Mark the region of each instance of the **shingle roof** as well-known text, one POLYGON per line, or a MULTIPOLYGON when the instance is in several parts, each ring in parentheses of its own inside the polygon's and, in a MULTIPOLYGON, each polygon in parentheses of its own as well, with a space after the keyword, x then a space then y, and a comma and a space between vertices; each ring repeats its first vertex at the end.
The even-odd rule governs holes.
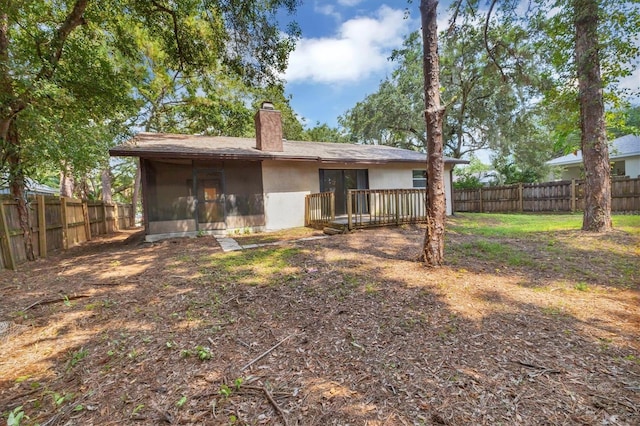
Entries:
MULTIPOLYGON (((409 162, 422 163, 426 162, 426 155, 419 152, 380 145, 364 145, 318 142, 283 141, 283 152, 262 151, 255 148, 256 142, 254 138, 219 137, 155 133, 140 133, 127 142, 109 150, 111 156, 130 156, 150 158, 184 158, 241 160, 285 160, 354 163, 379 163, 409 162)), ((465 164, 469 161, 445 157, 445 163, 465 164)))
MULTIPOLYGON (((633 156, 640 156, 640 136, 632 135, 627 135, 616 139, 610 142, 609 151, 610 159, 620 159, 633 156)), ((567 165, 582 163, 582 150, 573 153, 547 161, 546 164, 554 166, 567 165)))

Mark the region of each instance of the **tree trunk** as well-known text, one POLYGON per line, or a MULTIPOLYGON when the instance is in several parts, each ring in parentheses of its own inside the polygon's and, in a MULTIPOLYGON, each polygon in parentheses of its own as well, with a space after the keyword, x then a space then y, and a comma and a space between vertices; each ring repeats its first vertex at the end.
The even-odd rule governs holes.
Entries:
POLYGON ((610 168, 604 112, 603 87, 600 71, 598 44, 598 0, 573 0, 576 33, 575 56, 579 89, 580 116, 581 128, 581 143, 585 173, 585 203, 582 229, 588 231, 604 232, 612 229, 611 210, 611 187, 610 168))
POLYGON ((113 204, 112 195, 111 178, 110 169, 108 165, 101 172, 102 196, 102 200, 104 203, 113 204))
POLYGON ((20 156, 20 143, 16 127, 15 120, 10 121, 6 138, 7 145, 6 147, 8 170, 11 193, 17 203, 18 219, 20 226, 22 232, 26 258, 30 261, 36 260, 33 248, 32 235, 29 216, 29 211, 27 201, 27 196, 25 190, 25 177, 20 156))
POLYGON ((446 209, 444 177, 443 140, 442 132, 444 109, 440 104, 439 64, 438 49, 437 18, 437 0, 421 0, 420 6, 422 26, 423 48, 423 64, 425 99, 425 116, 427 131, 427 226, 423 247, 423 260, 427 266, 441 266, 444 262, 444 246, 446 209))
POLYGON ((65 169, 61 171, 60 186, 60 195, 64 197, 73 198, 74 188, 75 184, 74 183, 74 179, 70 171, 65 169))

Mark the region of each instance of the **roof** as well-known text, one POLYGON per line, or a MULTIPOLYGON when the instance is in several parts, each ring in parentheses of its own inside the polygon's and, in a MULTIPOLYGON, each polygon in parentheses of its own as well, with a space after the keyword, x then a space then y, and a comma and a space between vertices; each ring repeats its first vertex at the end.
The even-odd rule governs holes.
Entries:
MULTIPOLYGON (((59 190, 43 184, 41 184, 27 177, 26 176, 25 181, 26 188, 25 189, 28 194, 47 195, 57 195, 59 192, 59 190)), ((11 192, 8 186, 3 183, 0 183, 0 194, 10 194, 11 192)), ((7 177, 2 177, 4 181, 7 177)))
MULTIPOLYGON (((283 141, 283 152, 261 151, 256 148, 255 138, 222 137, 154 133, 140 133, 127 142, 109 150, 111 156, 129 156, 151 158, 212 159, 223 160, 280 160, 378 164, 404 162, 426 163, 426 154, 414 151, 381 145, 363 145, 339 143, 295 141, 283 141)), ((465 164, 469 161, 445 157, 445 163, 465 164)))
MULTIPOLYGON (((609 146, 609 151, 610 159, 621 159, 634 156, 640 156, 640 136, 632 135, 627 135, 613 140, 609 146)), ((547 161, 545 164, 554 166, 571 165, 582 163, 582 151, 580 150, 575 153, 573 153, 547 161)))

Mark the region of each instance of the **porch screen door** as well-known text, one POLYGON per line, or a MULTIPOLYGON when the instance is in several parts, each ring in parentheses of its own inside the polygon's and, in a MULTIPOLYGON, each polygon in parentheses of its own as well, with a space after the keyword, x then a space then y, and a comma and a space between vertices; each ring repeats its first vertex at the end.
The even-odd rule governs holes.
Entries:
POLYGON ((223 175, 221 171, 199 170, 195 170, 195 191, 197 199, 197 208, 196 210, 198 229, 217 229, 224 228, 225 218, 223 183, 223 175))

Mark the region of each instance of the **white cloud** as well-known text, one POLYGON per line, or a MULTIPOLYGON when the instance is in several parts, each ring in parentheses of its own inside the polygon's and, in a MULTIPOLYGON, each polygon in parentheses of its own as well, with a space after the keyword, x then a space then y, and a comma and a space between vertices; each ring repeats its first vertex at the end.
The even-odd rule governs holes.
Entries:
POLYGON ((341 20, 341 16, 339 12, 337 11, 336 10, 334 5, 327 4, 325 5, 318 5, 317 2, 314 6, 314 12, 324 15, 330 16, 336 19, 337 20, 341 20))
POLYGON ((338 0, 338 4, 339 4, 343 6, 352 7, 357 5, 363 1, 364 0, 338 0))
POLYGON ((335 36, 331 38, 302 38, 298 43, 295 50, 290 56, 289 65, 284 77, 289 82, 302 81, 324 83, 340 83, 356 81, 389 67, 387 59, 392 49, 401 46, 404 35, 408 33, 411 21, 405 18, 404 11, 383 6, 370 17, 356 17, 341 24, 335 36))

